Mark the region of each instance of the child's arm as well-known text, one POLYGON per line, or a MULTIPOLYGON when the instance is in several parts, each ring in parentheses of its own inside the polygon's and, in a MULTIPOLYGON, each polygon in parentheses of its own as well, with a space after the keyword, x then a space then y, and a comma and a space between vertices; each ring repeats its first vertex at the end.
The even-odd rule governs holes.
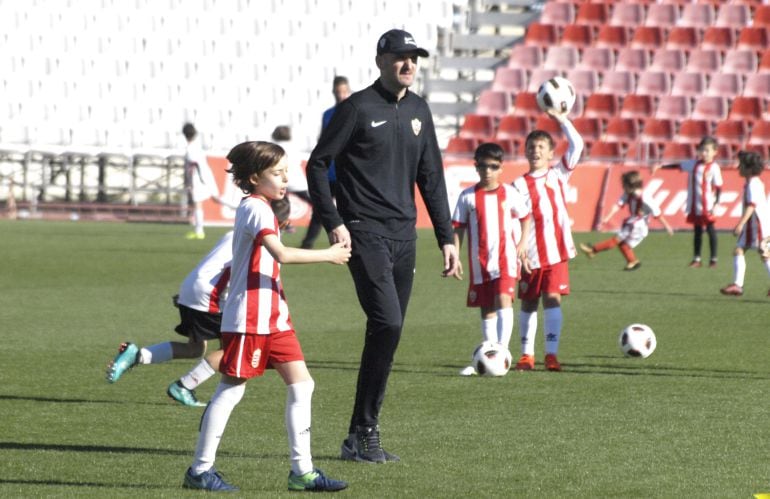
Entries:
POLYGON ((669 235, 672 236, 674 232, 673 229, 666 219, 662 216, 664 215, 658 215, 657 219, 664 227, 669 235))
POLYGON ((620 210, 620 206, 617 204, 613 204, 613 205, 610 210, 604 218, 600 220, 600 221, 597 228, 601 228, 601 227, 609 222, 616 213, 620 210))
POLYGON ((660 169, 681 169, 681 164, 679 163, 671 163, 673 164, 668 164, 658 165, 656 164, 652 166, 651 173, 653 175, 660 169))
POLYGON ((522 264, 523 270, 527 273, 531 272, 530 264, 528 256, 528 243, 529 241, 532 223, 532 216, 526 216, 521 223, 522 227, 521 239, 517 247, 517 254, 522 264))
MULTIPOLYGON (((465 230, 465 226, 455 226, 454 229, 454 244, 457 250, 459 256, 464 236, 465 230)), ((458 258, 458 271, 453 276, 458 280, 462 280, 463 276, 463 272, 462 261, 458 258)))
POLYGON ((580 134, 568 118, 568 113, 558 111, 550 107, 546 112, 549 116, 559 122, 564 133, 568 141, 569 146, 567 151, 564 156, 564 167, 570 171, 575 168, 581 156, 584 146, 584 142, 580 134))
POLYGON ((278 236, 274 234, 267 234, 263 240, 263 244, 272 256, 281 264, 314 263, 324 263, 343 264, 349 261, 351 252, 350 247, 346 248, 343 243, 337 243, 325 249, 315 250, 296 248, 284 246, 278 236))
POLYGON ((743 215, 736 226, 733 232, 735 236, 740 236, 741 232, 742 232, 745 225, 749 220, 752 216, 754 214, 755 208, 753 204, 749 204, 746 208, 743 215))

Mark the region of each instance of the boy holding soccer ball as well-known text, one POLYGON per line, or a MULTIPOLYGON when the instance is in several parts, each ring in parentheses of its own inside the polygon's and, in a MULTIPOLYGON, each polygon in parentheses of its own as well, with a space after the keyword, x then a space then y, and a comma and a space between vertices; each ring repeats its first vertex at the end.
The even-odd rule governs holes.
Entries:
MULTIPOLYGON (((523 196, 510 185, 500 183, 504 150, 496 143, 482 143, 475 151, 475 167, 480 178, 477 184, 464 190, 459 196, 452 219, 454 230, 454 240, 459 252, 466 230, 468 234, 468 259, 470 270, 470 281, 466 306, 481 308, 482 340, 502 344, 507 350, 513 329, 514 319, 512 304, 521 261, 527 271, 527 242, 531 225, 530 212, 523 196)), ((470 364, 459 373, 465 376, 476 374, 475 368, 470 364)), ((456 278, 462 279, 462 267, 456 278)))
POLYGON ((548 132, 534 129, 527 137, 525 143, 525 155, 529 165, 529 172, 514 181, 513 185, 524 197, 531 212, 533 228, 527 241, 528 248, 527 259, 531 270, 523 272, 519 284, 519 297, 521 301, 520 328, 522 354, 514 369, 521 371, 533 370, 535 366, 534 343, 537 327, 538 302, 542 299, 544 310, 545 355, 545 368, 550 371, 562 371, 557 356, 562 327, 561 296, 569 294, 568 260, 576 255, 565 198, 566 184, 582 153, 583 140, 567 116, 569 109, 558 110, 548 107, 545 112, 552 118, 558 121, 569 142, 569 146, 564 156, 555 164, 551 164, 554 154, 554 140, 548 132))

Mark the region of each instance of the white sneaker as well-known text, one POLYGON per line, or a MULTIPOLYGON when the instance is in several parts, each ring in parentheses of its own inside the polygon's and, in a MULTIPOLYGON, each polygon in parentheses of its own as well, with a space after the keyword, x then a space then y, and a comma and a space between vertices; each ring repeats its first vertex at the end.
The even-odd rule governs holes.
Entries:
POLYGON ((472 365, 470 365, 460 370, 459 374, 462 376, 473 376, 477 374, 476 370, 475 369, 472 365))

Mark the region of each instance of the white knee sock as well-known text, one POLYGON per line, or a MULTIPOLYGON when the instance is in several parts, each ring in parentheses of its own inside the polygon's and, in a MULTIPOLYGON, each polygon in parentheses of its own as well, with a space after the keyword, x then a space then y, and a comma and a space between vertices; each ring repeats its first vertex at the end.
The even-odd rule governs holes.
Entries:
POLYGON ((203 416, 192 468, 192 473, 197 475, 212 468, 215 460, 216 452, 226 425, 233 410, 240 401, 245 391, 245 383, 233 385, 220 382, 203 416))
POLYGON ((521 350, 522 354, 534 356, 535 341, 537 329, 537 311, 531 312, 524 312, 523 309, 520 313, 520 326, 521 350))
POLYGON ((742 254, 738 255, 734 255, 734 282, 738 287, 743 287, 745 278, 745 273, 746 267, 745 256, 742 254))
POLYGON ((764 262, 763 260, 763 265, 764 265, 769 275, 770 273, 770 260, 765 260, 764 262))
POLYGON ((285 414, 285 422, 288 436, 291 466, 295 474, 301 475, 313 471, 313 466, 311 452, 311 404, 314 387, 314 380, 305 381, 287 386, 287 396, 285 414))
POLYGON ((204 234, 204 222, 203 207, 196 207, 194 211, 194 225, 195 233, 199 235, 204 234))
POLYGON ((170 342, 164 342, 166 343, 161 343, 147 347, 141 348, 140 353, 140 364, 154 364, 166 362, 173 358, 173 354, 172 347, 170 342))
POLYGON ((562 327, 562 312, 560 307, 544 308, 544 323, 545 345, 545 354, 558 354, 559 343, 562 327))
POLYGON ((215 374, 215 371, 205 359, 201 359, 199 363, 191 370, 180 378, 181 385, 190 390, 194 390, 198 386, 207 380, 215 374))
POLYGON ((514 325, 514 314, 512 308, 505 308, 503 309, 497 310, 497 342, 508 348, 514 325))
POLYGON ((496 316, 491 318, 482 318, 482 333, 483 341, 497 342, 498 338, 497 329, 498 327, 497 322, 498 320, 496 316))

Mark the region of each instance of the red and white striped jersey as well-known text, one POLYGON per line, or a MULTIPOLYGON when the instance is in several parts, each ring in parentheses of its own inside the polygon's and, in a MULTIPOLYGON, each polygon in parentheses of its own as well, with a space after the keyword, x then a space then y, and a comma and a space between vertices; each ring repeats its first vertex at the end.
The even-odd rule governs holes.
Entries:
POLYGON ((225 301, 227 288, 230 276, 230 269, 232 258, 232 247, 233 233, 231 230, 219 240, 209 254, 201 260, 194 270, 187 276, 180 286, 178 303, 187 307, 204 312, 216 314, 221 312, 225 301))
POLYGON ((570 121, 564 121, 561 126, 569 142, 568 150, 558 163, 547 169, 527 173, 514 181, 513 185, 524 197, 530 210, 533 221, 532 231, 530 232, 528 257, 531 268, 539 268, 571 259, 577 254, 571 232, 571 223, 566 206, 565 191, 569 177, 579 161, 583 146, 583 140, 570 121))
POLYGON ((221 331, 239 333, 264 335, 293 330, 288 308, 280 280, 280 264, 276 261, 263 244, 263 238, 270 234, 280 236, 277 220, 268 202, 257 196, 248 196, 242 200, 236 212, 233 241, 233 258, 231 272, 230 290, 224 309, 221 331))
POLYGON ((630 195, 624 192, 618 200, 617 205, 621 207, 627 206, 629 211, 629 216, 624 219, 624 223, 634 223, 639 220, 644 220, 645 223, 649 223, 649 215, 656 218, 661 215, 661 211, 657 203, 648 194, 636 195, 630 195))
POLYGON ((691 160, 681 163, 679 166, 680 170, 688 173, 688 185, 686 211, 688 215, 700 216, 707 215, 714 207, 716 198, 715 193, 715 188, 721 188, 723 181, 719 165, 714 161, 708 164, 698 160, 691 160))
POLYGON ((468 238, 467 244, 471 283, 480 284, 500 278, 510 278, 517 279, 519 275, 519 267, 516 246, 521 238, 521 226, 519 219, 529 215, 529 210, 522 195, 511 186, 505 184, 492 191, 486 191, 477 185, 466 189, 460 194, 453 215, 452 220, 454 227, 465 227, 468 238))
POLYGON ((749 206, 754 206, 754 213, 745 225, 738 243, 747 247, 756 247, 761 240, 770 236, 770 207, 768 204, 763 182, 758 176, 748 178, 744 188, 743 199, 744 210, 749 206))

